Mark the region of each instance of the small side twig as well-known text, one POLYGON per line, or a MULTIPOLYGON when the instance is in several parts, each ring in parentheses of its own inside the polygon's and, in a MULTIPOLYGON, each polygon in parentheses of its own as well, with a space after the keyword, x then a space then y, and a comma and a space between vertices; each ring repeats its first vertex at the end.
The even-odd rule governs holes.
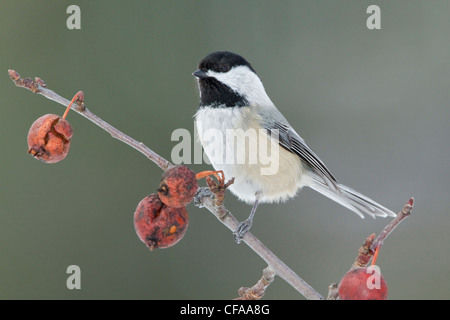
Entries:
POLYGON ((375 234, 369 235, 359 249, 358 256, 350 269, 361 267, 366 267, 375 252, 375 250, 383 244, 383 242, 405 218, 409 216, 414 205, 414 198, 410 198, 405 204, 403 208, 391 222, 381 231, 379 235, 375 239, 375 234))
POLYGON ((402 211, 397 214, 397 217, 392 220, 391 221, 382 231, 375 239, 370 249, 374 252, 376 248, 382 245, 384 240, 388 237, 388 235, 392 233, 392 232, 404 219, 410 215, 414 205, 414 199, 412 196, 406 203, 403 208, 402 211))
POLYGON ((357 268, 360 267, 365 267, 369 262, 373 255, 373 250, 372 252, 371 247, 375 238, 375 234, 371 234, 373 235, 368 236, 364 242, 359 249, 358 255, 351 267, 351 269, 357 268))
POLYGON ((327 288, 329 289, 328 294, 326 300, 337 300, 339 296, 339 291, 338 293, 339 288, 337 283, 333 283, 327 288))
POLYGON ((239 297, 233 300, 260 300, 264 295, 267 287, 274 281, 275 273, 270 267, 266 267, 263 271, 263 275, 259 281, 253 286, 249 288, 247 287, 241 287, 238 291, 239 297))
POLYGON ((225 183, 224 180, 218 182, 217 184, 209 175, 206 179, 207 184, 211 192, 214 194, 215 198, 215 202, 216 206, 220 206, 223 205, 225 197, 225 192, 228 187, 232 184, 233 184, 235 179, 234 177, 229 180, 229 181, 225 183))
POLYGON ((383 244, 383 242, 402 221, 411 214, 412 209, 414 205, 414 198, 410 198, 405 204, 403 208, 397 215, 388 225, 386 225, 379 235, 375 239, 375 234, 370 235, 365 241, 359 249, 359 253, 356 259, 351 268, 362 267, 367 266, 375 251, 379 247, 383 244))

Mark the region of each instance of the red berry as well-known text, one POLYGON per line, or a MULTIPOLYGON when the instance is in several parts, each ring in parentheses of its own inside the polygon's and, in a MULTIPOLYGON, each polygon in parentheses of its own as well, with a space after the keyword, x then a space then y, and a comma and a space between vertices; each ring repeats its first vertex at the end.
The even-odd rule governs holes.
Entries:
POLYGON ((386 300, 388 295, 388 287, 380 271, 379 267, 375 265, 368 268, 364 267, 356 268, 352 269, 346 273, 340 282, 338 292, 341 300, 386 300))
POLYGON ((73 132, 70 124, 64 119, 57 115, 51 114, 47 114, 37 119, 30 128, 28 135, 28 153, 32 154, 37 159, 41 160, 46 163, 55 163, 64 159, 68 152, 73 132))
POLYGON ((185 207, 177 208, 169 207, 162 203, 157 194, 151 194, 140 201, 134 214, 134 224, 136 232, 141 241, 145 243, 151 250, 158 248, 165 248, 175 245, 184 235, 188 226, 188 214, 185 207))
POLYGON ((179 165, 169 169, 164 172, 158 189, 158 195, 162 202, 168 206, 177 208, 186 206, 187 204, 191 202, 198 188, 198 184, 195 173, 190 169, 183 165, 179 165))

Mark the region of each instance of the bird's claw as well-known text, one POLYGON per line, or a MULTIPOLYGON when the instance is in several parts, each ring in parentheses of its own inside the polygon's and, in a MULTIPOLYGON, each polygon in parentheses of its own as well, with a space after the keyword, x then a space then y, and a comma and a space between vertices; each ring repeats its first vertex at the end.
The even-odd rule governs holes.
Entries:
POLYGON ((233 233, 236 243, 240 243, 245 235, 250 229, 252 225, 252 221, 248 219, 238 224, 239 225, 233 233))

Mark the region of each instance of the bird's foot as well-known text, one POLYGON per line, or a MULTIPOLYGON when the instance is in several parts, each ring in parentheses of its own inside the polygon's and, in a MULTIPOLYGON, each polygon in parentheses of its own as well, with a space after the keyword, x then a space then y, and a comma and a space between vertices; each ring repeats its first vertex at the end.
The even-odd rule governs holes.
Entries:
POLYGON ((244 236, 250 229, 252 225, 252 221, 251 219, 247 219, 239 224, 237 228, 233 233, 236 243, 238 243, 239 244, 242 240, 244 236))

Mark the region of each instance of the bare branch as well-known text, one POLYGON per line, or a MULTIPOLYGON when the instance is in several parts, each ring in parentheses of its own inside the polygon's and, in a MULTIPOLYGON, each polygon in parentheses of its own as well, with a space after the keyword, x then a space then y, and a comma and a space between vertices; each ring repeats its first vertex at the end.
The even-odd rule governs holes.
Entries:
MULTIPOLYGON (((243 242, 245 243, 263 259, 275 273, 286 281, 306 298, 315 300, 324 299, 322 296, 292 270, 250 232, 247 232, 243 238, 243 242)), ((214 196, 210 190, 206 188, 200 188, 196 195, 194 204, 200 207, 206 207, 211 212, 226 226, 232 231, 236 230, 239 222, 225 207, 224 205, 217 206, 214 200, 214 196)))
MULTIPOLYGON (((71 109, 83 116, 106 131, 111 134, 111 136, 127 144, 143 154, 149 159, 159 166, 164 171, 173 165, 170 162, 159 155, 146 146, 141 142, 139 142, 120 131, 94 114, 84 106, 83 102, 72 105, 71 109)), ((16 86, 28 89, 34 93, 40 94, 47 98, 56 102, 66 107, 69 105, 70 101, 60 96, 53 91, 48 89, 43 80, 39 78, 32 79, 30 78, 21 78, 17 72, 13 70, 8 70, 9 76, 16 86)))

